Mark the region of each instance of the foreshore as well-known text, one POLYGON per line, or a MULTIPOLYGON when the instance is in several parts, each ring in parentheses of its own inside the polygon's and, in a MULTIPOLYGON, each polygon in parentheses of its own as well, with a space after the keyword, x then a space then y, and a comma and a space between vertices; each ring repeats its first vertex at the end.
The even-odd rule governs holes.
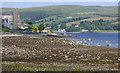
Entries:
POLYGON ((54 37, 60 38, 69 37, 78 37, 74 35, 65 35, 53 33, 15 33, 5 32, 1 32, 1 36, 5 36, 9 35, 9 36, 22 35, 35 36, 39 36, 37 37, 41 36, 54 37))
POLYGON ((2 52, 3 67, 3 71, 11 71, 11 70, 15 71, 19 70, 24 71, 75 71, 90 70, 94 71, 99 70, 97 71, 105 70, 103 71, 109 70, 114 71, 112 70, 116 70, 120 69, 118 67, 119 62, 118 57, 118 48, 99 47, 88 46, 76 45, 73 42, 73 41, 61 38, 48 37, 42 36, 37 37, 33 36, 4 36, 3 35, 2 40, 3 49, 2 47, 3 54, 2 52))

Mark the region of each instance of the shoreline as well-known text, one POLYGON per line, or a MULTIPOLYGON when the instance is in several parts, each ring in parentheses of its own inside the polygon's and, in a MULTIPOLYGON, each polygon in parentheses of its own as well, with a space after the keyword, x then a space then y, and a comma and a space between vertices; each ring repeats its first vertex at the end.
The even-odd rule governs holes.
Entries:
POLYGON ((90 31, 88 32, 57 32, 60 33, 120 33, 120 31, 90 31))
POLYGON ((94 31, 92 32, 101 33, 120 33, 120 31, 114 30, 101 30, 99 31, 94 31))
MULTIPOLYGON (((10 34, 6 33, 8 34, 4 33, 3 35, 0 35, 2 37, 7 36, 5 37, 14 36, 22 36, 35 37, 46 37, 50 38, 48 37, 53 38, 60 38, 64 39, 68 37, 69 38, 70 37, 74 37, 74 38, 79 36, 75 35, 71 35, 67 34, 68 35, 64 34, 60 34, 54 33, 50 33, 44 34, 46 33, 42 34, 12 34, 8 33, 10 34)), ((93 46, 99 47, 96 45, 88 45, 91 43, 87 44, 83 43, 82 44, 78 41, 77 40, 75 41, 71 39, 66 39, 72 41, 74 44, 79 45, 85 46, 89 46, 93 47, 91 46, 95 47, 93 46)), ((107 44, 103 46, 99 46, 102 47, 115 48, 119 48, 117 47, 111 47, 107 46, 107 44)), ((89 39, 89 38, 88 37, 88 39, 89 39)))
POLYGON ((120 33, 120 32, 58 32, 61 33, 120 33))

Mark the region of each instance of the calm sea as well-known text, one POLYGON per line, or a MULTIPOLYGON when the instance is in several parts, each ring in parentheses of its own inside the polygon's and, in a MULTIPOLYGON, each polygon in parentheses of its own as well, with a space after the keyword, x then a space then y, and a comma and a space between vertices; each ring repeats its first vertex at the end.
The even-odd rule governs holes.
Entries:
POLYGON ((77 44, 86 45, 95 46, 99 45, 100 46, 110 47, 114 47, 118 48, 118 33, 57 33, 60 34, 72 35, 76 35, 78 37, 67 37, 64 39, 68 39, 72 40, 77 44), (106 46, 109 44, 111 44, 111 46, 106 46))

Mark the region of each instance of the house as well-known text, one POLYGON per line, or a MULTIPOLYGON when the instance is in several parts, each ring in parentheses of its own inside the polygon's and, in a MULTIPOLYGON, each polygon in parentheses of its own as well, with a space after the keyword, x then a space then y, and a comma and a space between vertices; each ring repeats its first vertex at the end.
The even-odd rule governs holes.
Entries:
POLYGON ((68 17, 67 18, 67 19, 71 19, 73 17, 70 16, 68 17))
POLYGON ((58 29, 58 32, 66 32, 66 30, 64 29, 58 29))
POLYGON ((47 33, 49 31, 46 30, 42 30, 43 33, 47 33))
POLYGON ((4 18, 3 16, 2 20, 2 24, 5 28, 9 28, 12 29, 11 20, 7 18, 4 18))
POLYGON ((75 25, 75 27, 79 27, 79 25, 75 25))
POLYGON ((47 27, 43 30, 42 31, 43 33, 47 33, 50 32, 50 27, 47 27))
POLYGON ((26 23, 24 23, 21 27, 21 29, 28 29, 28 27, 26 23))
POLYGON ((22 25, 20 19, 20 15, 18 13, 18 8, 14 8, 13 13, 14 14, 8 15, 2 15, 0 16, 1 18, 0 19, 2 20, 2 24, 4 27, 12 29, 12 28, 15 29, 19 29, 21 26, 22 25))
POLYGON ((80 31, 85 32, 89 31, 87 30, 81 29, 83 30, 80 31))
POLYGON ((53 30, 53 32, 57 32, 57 30, 53 30))

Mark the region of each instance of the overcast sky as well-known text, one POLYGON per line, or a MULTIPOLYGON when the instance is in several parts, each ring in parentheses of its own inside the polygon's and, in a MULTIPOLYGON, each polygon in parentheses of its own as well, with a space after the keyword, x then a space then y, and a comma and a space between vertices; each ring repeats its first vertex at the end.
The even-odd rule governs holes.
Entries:
POLYGON ((0 0, 0 1, 5 2, 118 2, 120 0, 0 0))
POLYGON ((2 3, 2 7, 5 8, 16 8, 14 7, 22 8, 37 7, 45 6, 58 5, 75 5, 90 6, 118 6, 118 1, 120 0, 0 0, 1 1, 3 2, 1 2, 0 3, 2 3))
POLYGON ((2 4, 2 8, 16 8, 14 7, 21 8, 25 8, 36 7, 47 6, 60 5, 76 5, 89 6, 118 6, 118 2, 3 2, 2 4))

